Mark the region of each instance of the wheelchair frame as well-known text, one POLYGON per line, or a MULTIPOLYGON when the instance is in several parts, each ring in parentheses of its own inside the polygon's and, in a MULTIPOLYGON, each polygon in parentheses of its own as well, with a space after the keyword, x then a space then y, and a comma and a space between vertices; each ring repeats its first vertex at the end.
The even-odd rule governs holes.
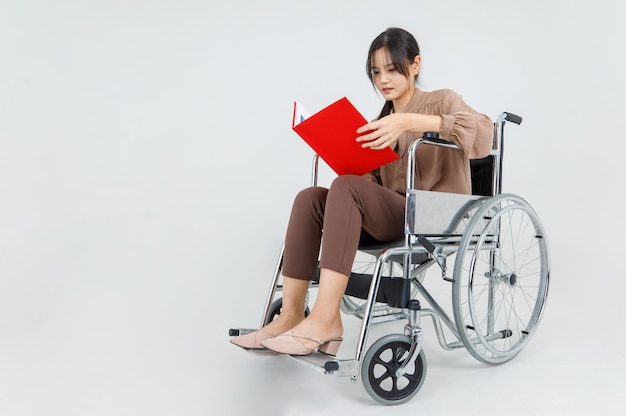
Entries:
MULTIPOLYGON (((360 304, 349 294, 344 295, 341 307, 343 312, 363 319, 353 358, 338 359, 316 351, 307 356, 291 356, 296 360, 323 373, 350 378, 355 383, 360 373, 366 391, 378 402, 388 405, 404 403, 413 397, 421 388, 426 372, 426 360, 422 349, 423 332, 420 326, 421 317, 431 317, 439 344, 445 351, 465 348, 479 361, 492 365, 502 364, 515 357, 534 335, 544 310, 548 290, 550 263, 548 241, 542 225, 532 207, 519 196, 501 193, 504 128, 506 121, 521 124, 521 117, 505 111, 494 123, 491 176, 491 196, 448 194, 415 190, 414 176, 417 148, 423 145, 441 146, 460 150, 455 144, 439 139, 437 134, 428 133, 411 144, 408 163, 404 242, 374 247, 359 247, 359 251, 376 256, 365 304, 360 304), (427 290, 423 282, 426 271, 435 264, 441 269, 442 278, 452 284, 453 319, 427 290), (386 335, 375 342, 365 351, 371 324, 407 319, 403 334, 386 335), (401 278, 402 292, 400 304, 391 306, 378 300, 381 283, 401 278), (450 212, 452 219, 435 226, 422 220, 442 211, 450 212), (455 255, 453 277, 448 276, 447 260, 455 255), (447 342, 442 323, 456 340, 447 342), (431 308, 423 308, 416 296, 421 296, 431 308), (400 267, 401 276, 394 276, 393 269, 400 267), (516 247, 527 244, 520 253, 516 247), (383 276, 386 264, 388 275, 383 276)), ((274 300, 277 291, 281 291, 280 277, 282 268, 283 244, 274 273, 261 324, 265 325, 281 312, 282 299, 274 300)), ((313 158, 312 185, 317 186, 319 156, 313 158)), ((248 333, 253 329, 231 329, 230 336, 248 333)))

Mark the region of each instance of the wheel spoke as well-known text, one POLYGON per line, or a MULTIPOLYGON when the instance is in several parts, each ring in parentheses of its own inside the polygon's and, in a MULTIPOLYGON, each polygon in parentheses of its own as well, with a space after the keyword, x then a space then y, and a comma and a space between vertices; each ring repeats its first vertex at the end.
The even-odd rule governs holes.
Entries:
POLYGON ((456 258, 453 291, 453 304, 455 319, 462 341, 475 358, 490 364, 502 363, 512 358, 524 347, 534 332, 540 318, 546 293, 549 266, 548 249, 541 224, 532 210, 521 198, 510 195, 498 195, 485 204, 468 223, 466 233, 462 238, 456 258))

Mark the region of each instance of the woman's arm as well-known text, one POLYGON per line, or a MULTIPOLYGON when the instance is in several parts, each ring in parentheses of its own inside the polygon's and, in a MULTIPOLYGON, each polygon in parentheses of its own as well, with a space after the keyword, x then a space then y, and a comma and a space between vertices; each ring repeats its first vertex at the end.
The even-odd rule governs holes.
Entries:
POLYGON ((436 115, 428 115, 413 113, 394 113, 377 120, 369 123, 361 127, 356 132, 360 134, 368 133, 356 139, 359 142, 363 142, 362 147, 376 150, 380 150, 389 147, 394 148, 399 137, 404 131, 425 132, 439 132, 443 122, 443 117, 436 115))
POLYGON ((363 142, 362 146, 378 150, 387 147, 394 148, 401 134, 406 131, 422 133, 427 132, 438 132, 441 138, 454 143, 460 147, 469 158, 481 158, 487 156, 491 150, 493 137, 493 123, 489 117, 474 110, 463 101, 460 95, 451 90, 439 90, 431 102, 426 102, 422 107, 426 114, 412 113, 394 113, 366 124, 357 130, 357 134, 363 134, 356 141, 363 142))

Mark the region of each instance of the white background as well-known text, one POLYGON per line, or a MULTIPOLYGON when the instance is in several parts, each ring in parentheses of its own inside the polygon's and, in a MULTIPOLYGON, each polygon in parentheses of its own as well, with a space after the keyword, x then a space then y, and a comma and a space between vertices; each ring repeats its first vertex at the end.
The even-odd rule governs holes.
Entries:
MULTIPOLYGON (((340 414, 482 414, 496 411, 511 414, 623 414, 624 334, 624 237, 626 229, 623 212, 625 80, 623 7, 619 1, 388 1, 119 0, 0 0, 0 415, 75 415, 340 414), (536 337, 516 360, 499 367, 485 367, 464 351, 445 352, 435 343, 432 326, 425 323, 429 372, 422 391, 405 406, 386 408, 375 403, 358 383, 317 373, 283 357, 257 357, 228 344, 228 328, 257 326, 295 192, 309 183, 311 151, 290 129, 292 100, 301 100, 311 112, 347 95, 368 119, 375 116, 383 103, 365 75, 365 60, 370 41, 388 26, 401 26, 416 35, 422 50, 421 89, 453 88, 474 108, 495 118, 504 110, 524 116, 522 126, 507 125, 504 190, 525 197, 537 211, 549 235, 552 258, 552 282, 546 314, 536 337)), ((357 329, 356 318, 346 317, 346 332, 357 329)))

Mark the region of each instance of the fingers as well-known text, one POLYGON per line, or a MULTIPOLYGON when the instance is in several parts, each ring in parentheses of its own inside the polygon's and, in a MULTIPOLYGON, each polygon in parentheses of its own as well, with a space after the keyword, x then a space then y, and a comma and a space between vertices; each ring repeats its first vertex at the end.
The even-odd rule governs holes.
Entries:
POLYGON ((381 136, 379 137, 373 133, 368 135, 359 137, 356 141, 364 142, 360 147, 366 148, 370 148, 374 150, 380 150, 390 146, 393 142, 393 139, 385 136, 381 136))
POLYGON ((389 133, 384 131, 383 127, 380 122, 377 121, 371 122, 359 128, 356 132, 364 135, 357 137, 356 142, 363 142, 362 147, 365 148, 370 148, 374 150, 380 150, 390 146, 393 141, 393 137, 389 133))
POLYGON ((373 150, 381 150, 386 148, 390 146, 390 142, 382 139, 377 139, 379 140, 369 142, 362 145, 363 148, 369 148, 373 150))
POLYGON ((370 132, 376 130, 378 126, 376 122, 370 122, 359 128, 355 131, 359 134, 370 132))
POLYGON ((363 134, 356 139, 357 142, 362 142, 362 148, 370 148, 374 150, 380 150, 389 147, 394 147, 397 140, 402 131, 398 129, 397 123, 392 122, 394 120, 391 116, 387 116, 380 119, 368 123, 356 130, 357 134, 363 134))
POLYGON ((357 142, 368 142, 376 139, 380 137, 382 133, 380 132, 379 127, 379 123, 375 122, 371 122, 361 127, 356 130, 356 134, 361 134, 363 135, 357 138, 357 142))
POLYGON ((375 131, 359 137, 355 140, 362 143, 361 147, 366 148, 374 148, 384 143, 384 141, 380 135, 379 131, 375 130, 375 131))
POLYGON ((380 133, 376 130, 362 136, 357 137, 356 141, 359 142, 370 142, 370 141, 378 139, 380 137, 380 133))

